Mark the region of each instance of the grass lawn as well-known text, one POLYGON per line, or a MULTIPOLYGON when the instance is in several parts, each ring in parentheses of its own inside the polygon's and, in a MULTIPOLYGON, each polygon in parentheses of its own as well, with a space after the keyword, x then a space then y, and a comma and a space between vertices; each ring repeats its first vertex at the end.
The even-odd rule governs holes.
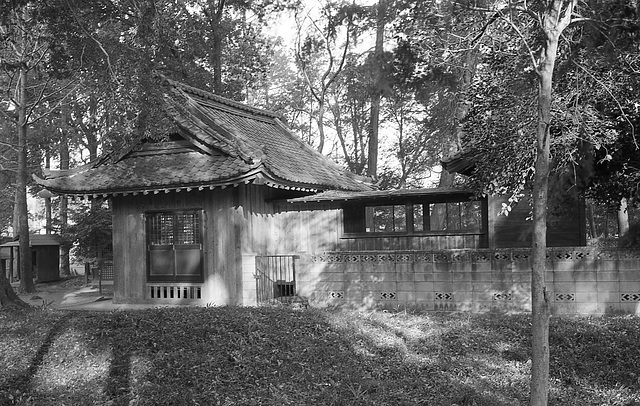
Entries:
MULTIPOLYGON (((444 313, 410 314, 406 313, 294 310, 287 308, 165 308, 134 312, 94 313, 39 310, 14 314, 0 312, 0 405, 423 405, 523 405, 527 403, 530 360, 528 339, 530 324, 528 315, 444 313)), ((621 316, 596 318, 553 318, 551 333, 551 405, 609 405, 640 406, 640 318, 621 316)))

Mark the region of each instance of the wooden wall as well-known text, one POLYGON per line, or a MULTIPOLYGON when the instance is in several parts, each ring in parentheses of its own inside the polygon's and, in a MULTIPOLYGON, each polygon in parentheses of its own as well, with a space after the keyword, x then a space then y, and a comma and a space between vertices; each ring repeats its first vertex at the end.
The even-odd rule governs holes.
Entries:
MULTIPOLYGON (((242 304, 252 282, 247 260, 257 255, 315 255, 326 252, 430 251, 460 249, 475 249, 486 247, 486 235, 430 235, 374 237, 370 236, 343 236, 343 214, 338 203, 324 203, 289 205, 281 202, 292 193, 259 185, 244 184, 234 187, 141 195, 118 196, 112 199, 114 244, 115 302, 150 302, 148 288, 154 284, 147 282, 146 272, 147 268, 145 213, 149 211, 203 209, 205 283, 200 284, 204 301, 215 304, 242 304)), ((493 247, 526 247, 531 242, 526 238, 532 222, 523 222, 529 210, 517 211, 507 218, 492 217, 501 202, 495 201, 489 205, 489 231, 496 237, 489 241, 493 247)), ((563 233, 569 230, 570 239, 554 238, 549 244, 572 242, 577 230, 564 224, 557 229, 563 233)))
POLYGON ((147 267, 145 217, 147 211, 203 209, 203 253, 205 281, 202 285, 203 299, 216 304, 241 304, 241 276, 237 270, 241 265, 242 208, 238 204, 237 190, 233 188, 222 189, 185 192, 176 192, 120 197, 113 198, 114 289, 115 289, 114 301, 131 303, 142 302, 149 302, 147 287, 154 284, 147 283, 146 271, 147 267))
POLYGON ((45 246, 32 246, 32 251, 36 257, 35 268, 37 268, 37 282, 48 282, 60 280, 59 266, 60 262, 60 245, 47 245, 45 246))

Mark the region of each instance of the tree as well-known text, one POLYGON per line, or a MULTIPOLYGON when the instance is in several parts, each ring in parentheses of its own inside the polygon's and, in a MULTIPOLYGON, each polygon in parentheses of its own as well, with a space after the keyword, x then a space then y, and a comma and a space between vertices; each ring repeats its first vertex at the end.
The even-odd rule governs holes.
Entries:
POLYGON ((26 292, 34 292, 35 288, 33 283, 27 202, 28 160, 28 135, 29 127, 38 118, 33 116, 35 109, 50 90, 48 81, 30 83, 30 75, 38 71, 42 71, 45 64, 51 61, 51 53, 46 28, 39 19, 37 5, 31 2, 13 2, 1 10, 0 33, 2 41, 2 67, 8 79, 7 93, 12 92, 5 104, 5 116, 13 120, 17 129, 17 158, 16 213, 18 218, 20 269, 20 289, 26 292))
POLYGON ((515 201, 526 184, 532 185, 533 227, 532 260, 532 354, 531 405, 546 405, 548 398, 549 350, 549 297, 545 286, 546 220, 549 201, 549 179, 552 169, 559 177, 566 169, 574 169, 572 183, 575 188, 580 177, 576 168, 582 164, 576 158, 585 140, 592 145, 603 146, 609 142, 610 122, 585 94, 576 75, 583 69, 581 62, 589 60, 589 55, 598 54, 603 50, 591 42, 598 33, 607 38, 604 42, 611 44, 611 38, 607 36, 610 25, 602 22, 609 14, 603 12, 608 4, 594 2, 587 4, 572 0, 545 0, 547 1, 498 3, 484 7, 467 4, 466 10, 483 13, 486 18, 482 29, 472 42, 482 54, 483 70, 470 89, 474 94, 474 106, 465 123, 467 145, 479 156, 474 177, 480 190, 485 193, 512 193, 515 201))
POLYGON ((0 271, 0 310, 13 310, 23 308, 27 308, 30 306, 23 301, 17 296, 6 277, 5 273, 0 271))
POLYGON ((326 138, 325 131, 325 116, 329 92, 342 73, 353 42, 358 33, 356 21, 365 10, 354 3, 350 4, 345 3, 337 5, 329 3, 321 9, 323 23, 307 15, 305 19, 309 21, 309 31, 303 33, 303 22, 298 21, 298 33, 296 41, 296 62, 305 79, 309 90, 317 106, 317 112, 314 116, 318 131, 318 151, 323 152, 326 138), (338 45, 341 26, 343 29, 343 40, 341 45, 338 45))
POLYGON ((379 132, 380 107, 381 99, 384 89, 384 45, 385 28, 388 11, 388 7, 387 0, 378 0, 376 11, 376 26, 375 47, 373 56, 375 60, 374 69, 374 88, 371 97, 370 132, 367 175, 375 179, 377 178, 378 166, 379 132))

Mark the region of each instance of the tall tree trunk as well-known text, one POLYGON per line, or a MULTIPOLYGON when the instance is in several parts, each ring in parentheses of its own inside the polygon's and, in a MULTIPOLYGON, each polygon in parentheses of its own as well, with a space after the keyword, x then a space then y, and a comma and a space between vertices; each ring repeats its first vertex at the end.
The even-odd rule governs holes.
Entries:
POLYGON ((384 37, 387 7, 387 0, 379 0, 377 8, 376 29, 376 38, 374 54, 376 65, 374 91, 371 98, 370 127, 370 133, 367 174, 374 179, 377 179, 379 141, 379 122, 383 75, 382 66, 384 54, 384 37))
POLYGON ((211 40, 211 55, 210 62, 213 68, 213 82, 214 94, 223 95, 222 78, 222 52, 223 46, 222 42, 224 36, 222 32, 222 21, 226 0, 209 0, 207 9, 205 11, 205 15, 208 17, 209 21, 211 40))
MULTIPOLYGON (((68 122, 69 110, 68 105, 64 104, 62 108, 62 115, 60 124, 61 134, 59 149, 60 169, 65 170, 69 169, 70 159, 68 136, 68 122)), ((64 237, 66 236, 68 225, 68 199, 66 195, 61 195, 59 203, 60 223, 60 234, 64 237)), ((70 244, 63 240, 60 250, 60 264, 61 274, 65 276, 70 275, 70 244)))
MULTIPOLYGON (((53 226, 52 225, 52 208, 51 195, 47 194, 44 198, 45 210, 45 234, 51 234, 53 226)), ((48 148, 45 154, 45 169, 50 169, 50 154, 48 148)))
POLYGON ((592 203, 587 203, 587 215, 589 227, 589 231, 592 239, 594 239, 598 237, 596 227, 594 211, 594 208, 592 203))
POLYGON ((20 289, 25 292, 35 292, 35 287, 33 282, 31 253, 29 233, 28 211, 27 204, 27 174, 28 170, 27 151, 27 131, 28 127, 27 118, 27 79, 28 73, 25 67, 20 68, 19 89, 19 102, 18 110, 19 114, 18 131, 18 179, 16 191, 16 201, 19 220, 19 249, 20 271, 20 289))
POLYGON ((317 148, 318 152, 322 154, 323 152, 325 142, 324 123, 325 108, 324 93, 323 98, 318 101, 319 105, 318 112, 318 117, 317 121, 319 138, 319 143, 317 148))
POLYGON ((1 271, 0 280, 0 310, 13 310, 21 308, 28 308, 29 305, 20 299, 15 293, 6 277, 5 273, 1 271))
POLYGON ((548 180, 550 168, 550 148, 551 108, 554 70, 560 36, 571 21, 573 9, 577 0, 571 0, 565 5, 565 0, 553 0, 543 13, 542 24, 546 42, 541 52, 537 69, 538 73, 538 123, 536 137, 536 155, 533 188, 533 228, 532 251, 532 361, 530 392, 530 406, 546 406, 548 402, 549 382, 549 327, 550 307, 548 293, 545 286, 547 213, 548 193, 548 180))
POLYGON ((622 198, 620 204, 617 214, 618 224, 618 234, 620 237, 624 235, 628 232, 629 228, 628 202, 626 198, 622 198))

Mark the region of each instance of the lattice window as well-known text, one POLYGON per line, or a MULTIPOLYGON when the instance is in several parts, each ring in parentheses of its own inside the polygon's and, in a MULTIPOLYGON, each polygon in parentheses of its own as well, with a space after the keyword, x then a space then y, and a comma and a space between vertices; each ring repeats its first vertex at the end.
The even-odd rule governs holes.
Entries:
POLYGON ((156 213, 148 216, 149 234, 148 236, 150 245, 169 245, 173 244, 174 236, 173 215, 169 213, 156 213))
POLYGON ((149 281, 162 282, 201 282, 205 279, 203 274, 202 219, 202 212, 198 210, 189 211, 163 212, 146 213, 147 233, 147 277, 149 281))
POLYGON ((176 244, 197 244, 201 243, 201 239, 199 230, 201 229, 200 218, 199 213, 181 213, 175 215, 176 227, 175 226, 176 234, 176 244))
POLYGON ((331 291, 333 292, 329 292, 329 297, 335 299, 344 299, 345 295, 343 291, 331 291))

